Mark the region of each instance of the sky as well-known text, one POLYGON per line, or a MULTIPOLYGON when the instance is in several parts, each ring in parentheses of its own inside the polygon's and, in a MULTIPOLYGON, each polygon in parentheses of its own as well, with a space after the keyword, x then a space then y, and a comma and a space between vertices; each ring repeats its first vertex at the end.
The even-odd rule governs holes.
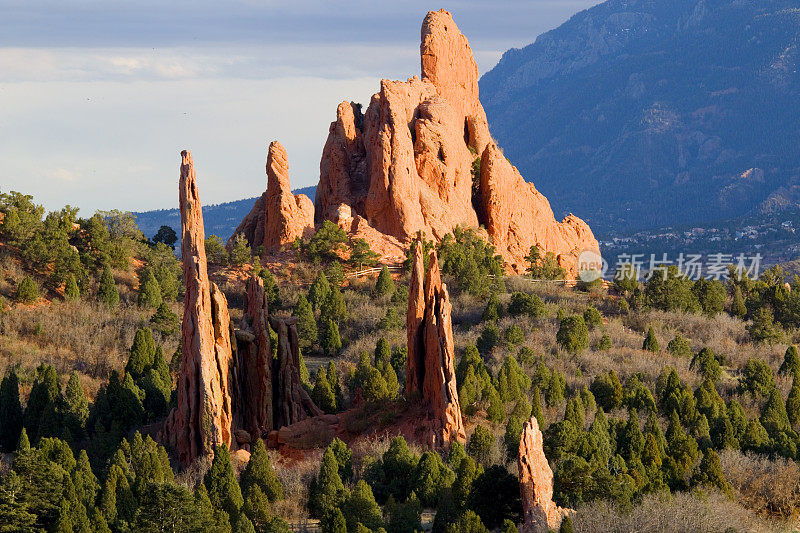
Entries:
POLYGON ((186 0, 0 0, 0 192, 15 190, 29 194, 51 211, 68 204, 79 207, 84 217, 99 209, 144 210, 176 207, 179 151, 192 150, 203 204, 212 204, 260 195, 266 188, 264 164, 268 142, 278 139, 287 149, 293 188, 317 184, 320 155, 339 101, 350 100, 367 105, 381 78, 404 79, 419 74, 420 25, 427 11, 447 8, 471 44, 481 74, 492 68, 505 50, 532 43, 538 35, 563 23, 572 15, 599 2, 595 0, 456 0, 443 5, 422 1, 238 0, 234 1, 186 0))

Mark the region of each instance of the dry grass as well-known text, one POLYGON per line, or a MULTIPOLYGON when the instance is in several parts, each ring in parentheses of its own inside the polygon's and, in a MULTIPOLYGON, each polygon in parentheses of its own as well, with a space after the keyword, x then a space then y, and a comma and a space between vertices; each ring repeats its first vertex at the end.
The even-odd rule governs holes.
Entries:
POLYGON ((596 501, 579 507, 573 520, 576 531, 583 533, 701 533, 782 531, 788 529, 781 524, 760 520, 751 513, 724 495, 716 492, 706 493, 698 491, 689 493, 678 493, 671 496, 654 494, 647 495, 629 512, 622 511, 608 501, 596 501))
POLYGON ((800 507, 800 467, 796 462, 782 458, 770 458, 750 453, 746 454, 731 450, 725 450, 719 454, 724 475, 738 493, 737 498, 745 507, 759 513, 765 513, 785 519, 796 518, 800 507))

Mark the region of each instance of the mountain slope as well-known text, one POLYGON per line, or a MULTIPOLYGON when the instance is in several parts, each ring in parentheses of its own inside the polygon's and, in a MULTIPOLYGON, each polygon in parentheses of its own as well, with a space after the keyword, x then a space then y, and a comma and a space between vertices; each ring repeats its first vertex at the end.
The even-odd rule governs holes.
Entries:
POLYGON ((540 36, 533 45, 507 51, 496 67, 481 78, 480 91, 492 132, 509 156, 549 199, 557 212, 567 205, 599 231, 710 221, 732 217, 757 209, 774 209, 796 202, 800 160, 798 122, 800 118, 799 35, 800 13, 795 0, 611 0, 578 14, 557 29, 540 36))

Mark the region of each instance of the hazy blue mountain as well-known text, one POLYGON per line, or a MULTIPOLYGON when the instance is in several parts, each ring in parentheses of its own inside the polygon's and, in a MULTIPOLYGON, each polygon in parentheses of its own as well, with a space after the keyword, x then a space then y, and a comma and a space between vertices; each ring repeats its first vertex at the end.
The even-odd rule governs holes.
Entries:
POLYGON ((481 78, 480 89, 492 133, 511 161, 547 196, 558 215, 571 211, 589 221, 597 231, 651 227, 672 224, 694 224, 797 204, 800 196, 800 3, 796 0, 611 0, 578 14, 558 28, 539 37, 533 45, 507 51, 496 67, 481 78))
MULTIPOLYGON (((206 237, 217 234, 224 242, 231 236, 241 221, 251 210, 258 197, 212 205, 203 206, 203 214, 206 237)), ((180 237, 180 211, 177 208, 134 213, 139 227, 147 237, 152 237, 163 224, 172 227, 180 237)), ((313 201, 315 197, 316 185, 292 191, 296 194, 305 194, 313 201)))

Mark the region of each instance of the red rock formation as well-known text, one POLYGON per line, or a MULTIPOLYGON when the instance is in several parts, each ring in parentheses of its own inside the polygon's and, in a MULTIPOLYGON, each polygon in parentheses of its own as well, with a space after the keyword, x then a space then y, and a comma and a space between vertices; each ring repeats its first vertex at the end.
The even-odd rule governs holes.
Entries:
POLYGON ((247 299, 242 321, 242 329, 236 332, 236 345, 235 364, 237 388, 233 401, 236 426, 248 434, 236 433, 237 439, 243 443, 258 437, 271 430, 273 426, 272 354, 270 348, 267 301, 265 296, 262 279, 255 274, 247 282, 247 299))
POLYGON ((465 442, 465 433, 457 391, 454 369, 454 349, 451 319, 451 306, 446 285, 442 283, 435 252, 430 253, 428 267, 423 279, 424 264, 422 246, 415 246, 415 255, 410 284, 407 323, 408 354, 406 373, 406 398, 420 397, 428 408, 427 424, 430 437, 429 444, 435 447, 441 447, 454 441, 465 442))
MULTIPOLYGON (((314 204, 306 195, 292 195, 289 177, 288 157, 284 147, 278 141, 273 141, 269 146, 266 166, 267 180, 267 190, 256 202, 249 214, 242 221, 233 235, 243 234, 252 247, 263 245, 267 252, 273 252, 286 245, 290 244, 298 237, 302 237, 313 230, 314 222, 314 204)), ((230 247, 233 238, 227 243, 230 247)))
POLYGON ((277 357, 273 362, 273 369, 272 373, 274 397, 273 406, 273 427, 277 429, 284 426, 288 426, 305 419, 323 414, 322 410, 316 406, 302 385, 300 377, 300 366, 299 359, 300 355, 298 334, 296 325, 297 317, 284 318, 270 317, 270 323, 278 336, 277 357))
POLYGON ((563 518, 572 511, 557 506, 552 500, 553 492, 553 474, 543 451, 543 439, 536 418, 532 417, 524 426, 519 449, 518 462, 518 468, 524 523, 521 531, 532 533, 545 533, 549 530, 558 530, 563 518))
POLYGON ((539 245, 542 253, 554 252, 570 274, 575 274, 578 253, 585 249, 600 250, 589 227, 579 219, 571 216, 560 223, 555 220, 547 200, 525 181, 494 146, 478 96, 478 71, 469 45, 448 12, 429 12, 421 26, 421 79, 414 77, 405 82, 384 80, 362 118, 359 104, 344 102, 338 108, 336 121, 331 124, 320 167, 321 172, 316 198, 316 221, 337 219, 340 204, 350 205, 353 218, 360 215, 371 229, 393 237, 407 245, 419 231, 439 240, 459 225, 470 227, 484 225, 489 238, 506 261, 508 271, 522 271, 525 267, 524 258, 533 244, 539 245))
POLYGON ((484 151, 481 162, 480 202, 487 229, 495 245, 511 269, 517 272, 524 272, 527 267, 526 257, 534 244, 543 251, 556 251, 559 264, 569 270, 573 268, 581 252, 588 249, 597 249, 597 242, 587 224, 571 214, 560 223, 555 223, 553 213, 548 201, 531 183, 527 183, 515 168, 505 157, 495 144, 491 142, 484 151))
POLYGON ((180 172, 179 198, 181 217, 181 246, 185 289, 182 334, 182 363, 177 385, 177 405, 170 413, 165 423, 163 437, 175 450, 181 463, 188 464, 201 455, 212 455, 214 446, 232 444, 231 433, 232 413, 229 383, 232 354, 230 332, 230 318, 225 297, 215 284, 209 283, 204 243, 205 236, 201 205, 191 155, 188 151, 183 151, 180 172))

